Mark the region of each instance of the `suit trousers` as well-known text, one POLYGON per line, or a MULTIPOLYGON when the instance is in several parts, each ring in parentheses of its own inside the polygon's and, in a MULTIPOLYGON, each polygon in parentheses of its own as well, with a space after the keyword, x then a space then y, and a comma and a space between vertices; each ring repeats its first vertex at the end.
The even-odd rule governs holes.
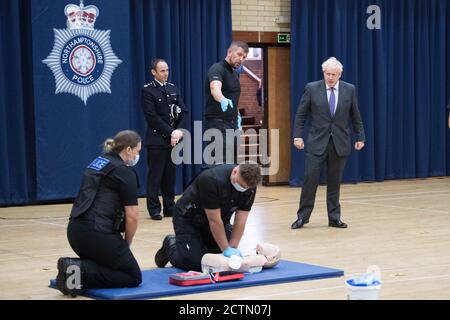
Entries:
POLYGON ((159 198, 158 198, 160 190, 163 200, 164 215, 168 216, 172 216, 175 202, 174 203, 176 175, 176 167, 171 158, 171 148, 159 149, 151 148, 147 147, 147 162, 148 166, 147 185, 147 209, 151 217, 152 216, 161 213, 161 204, 159 198))
POLYGON ((327 173, 327 208, 329 221, 336 222, 340 220, 341 212, 341 208, 339 200, 340 196, 340 186, 344 169, 348 157, 342 157, 337 154, 332 137, 331 136, 324 154, 318 156, 309 152, 306 152, 304 182, 301 194, 299 208, 297 212, 298 219, 309 220, 314 207, 317 188, 319 184, 321 169, 324 163, 326 163, 327 173))

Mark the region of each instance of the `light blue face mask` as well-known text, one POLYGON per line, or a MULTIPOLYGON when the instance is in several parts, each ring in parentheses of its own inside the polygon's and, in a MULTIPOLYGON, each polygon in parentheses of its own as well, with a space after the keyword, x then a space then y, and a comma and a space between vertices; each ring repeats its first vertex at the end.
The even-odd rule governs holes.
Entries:
POLYGON ((239 184, 235 182, 236 183, 232 183, 233 187, 239 192, 244 192, 248 190, 248 188, 245 188, 243 187, 239 184))
POLYGON ((136 159, 132 159, 128 160, 127 165, 133 167, 131 166, 135 166, 138 163, 140 156, 138 153, 135 158, 136 159))

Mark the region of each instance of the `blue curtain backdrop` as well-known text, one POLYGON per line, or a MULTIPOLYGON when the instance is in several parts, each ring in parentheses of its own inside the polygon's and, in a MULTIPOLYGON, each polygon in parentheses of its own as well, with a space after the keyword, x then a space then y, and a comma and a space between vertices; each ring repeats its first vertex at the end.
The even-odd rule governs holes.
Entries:
MULTIPOLYGON (((362 152, 353 151, 348 161, 344 175, 344 182, 379 181, 398 178, 417 178, 450 175, 450 134, 447 125, 446 105, 450 94, 450 1, 446 0, 298 0, 292 1, 291 46, 291 85, 292 116, 294 117, 304 88, 308 82, 323 79, 321 63, 333 55, 344 64, 343 80, 355 84, 357 88, 360 109, 365 127, 367 142, 362 152), (381 29, 368 30, 365 22, 372 14, 366 12, 369 5, 378 5, 381 10, 381 29)), ((299 164, 291 167, 290 184, 296 186, 303 185, 304 152, 292 149, 292 163, 299 164)))
MULTIPOLYGON (((43 62, 49 55, 54 45, 54 29, 66 29, 65 6, 70 3, 79 5, 79 1, 29 0, 5 0, 0 2, 0 150, 3 160, 0 164, 0 205, 23 204, 34 202, 72 198, 78 191, 84 169, 100 151, 104 139, 123 129, 134 129, 145 137, 146 123, 140 106, 140 92, 143 85, 151 80, 150 62, 153 57, 162 57, 168 61, 170 70, 170 80, 178 86, 189 111, 188 130, 195 120, 202 120, 204 95, 203 88, 204 77, 209 66, 224 57, 231 38, 231 0, 150 0, 146 1, 100 0, 85 1, 84 5, 96 5, 100 10, 94 29, 99 30, 110 30, 110 42, 113 53, 122 61, 112 73, 110 87, 111 93, 97 93, 89 98, 86 105, 79 97, 66 93, 55 94, 55 79, 49 67, 43 62)), ((177 193, 201 169, 197 166, 183 165, 178 168, 177 193)), ((146 153, 143 149, 140 163, 136 167, 141 182, 140 194, 145 195, 146 167, 146 153)))
POLYGON ((11 203, 23 203, 35 198, 36 181, 35 172, 34 120, 33 101, 33 91, 31 78, 32 72, 31 19, 29 3, 22 1, 0 1, 0 159, 0 205, 11 203))

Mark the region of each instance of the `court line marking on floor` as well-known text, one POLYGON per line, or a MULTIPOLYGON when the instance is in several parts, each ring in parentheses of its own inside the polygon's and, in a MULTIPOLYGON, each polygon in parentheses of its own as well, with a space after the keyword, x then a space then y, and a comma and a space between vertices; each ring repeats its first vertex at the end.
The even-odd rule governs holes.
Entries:
MULTIPOLYGON (((403 194, 406 195, 412 195, 410 196, 416 195, 413 197, 393 198, 387 195, 382 196, 386 198, 375 198, 379 196, 367 197, 341 198, 340 201, 342 202, 361 201, 379 201, 398 200, 414 198, 417 198, 417 195, 428 195, 435 196, 443 194, 448 195, 448 191, 441 191, 437 192, 433 192, 431 195, 430 192, 422 193, 418 193, 420 194, 415 193, 403 194)), ((291 206, 295 204, 298 204, 299 200, 280 200, 275 202, 267 203, 263 206, 259 206, 256 202, 253 207, 264 207, 262 208, 271 207, 282 207, 291 206)), ((315 202, 326 202, 326 198, 317 198, 315 202)), ((449 212, 447 211, 440 211, 443 212, 449 212)), ((401 195, 400 193, 395 195, 401 195)), ((372 204, 375 205, 377 204, 372 204)))
MULTIPOLYGON (((348 201, 359 200, 368 201, 366 200, 373 201, 377 201, 396 200, 413 199, 417 199, 417 195, 412 195, 410 196, 398 197, 390 198, 392 197, 380 198, 376 198, 378 199, 372 198, 365 198, 367 199, 362 198, 358 199, 359 198, 354 199, 350 198, 345 198, 341 199, 341 201, 344 200, 348 201)), ((441 196, 444 194, 448 196, 449 192, 445 192, 447 193, 439 194, 433 194, 425 195, 426 197, 441 196)))
POLYGON ((6 217, 2 216, 4 217, 0 217, 0 222, 8 222, 17 221, 36 220, 47 220, 45 219, 52 220, 63 220, 63 219, 68 221, 69 220, 69 216, 59 217, 26 217, 22 218, 6 217))
MULTIPOLYGON (((391 198, 394 196, 408 196, 427 195, 431 195, 448 194, 450 190, 439 190, 435 191, 411 192, 403 193, 385 194, 368 196, 358 197, 341 197, 341 201, 366 200, 394 200, 409 199, 404 197, 402 198, 391 198)), ((285 206, 298 203, 299 199, 293 200, 280 200, 275 198, 269 197, 264 197, 264 199, 270 199, 270 201, 260 201, 262 202, 255 201, 254 206, 259 206, 260 203, 262 207, 270 206, 285 206)), ((44 219, 64 220, 69 218, 65 216, 63 217, 50 217, 28 218, 10 218, 0 217, 0 223, 2 220, 7 221, 15 221, 13 220, 21 221, 36 221, 44 219)), ((326 198, 317 198, 316 201, 326 201, 326 198)))
POLYGON ((25 224, 11 225, 6 224, 4 225, 0 225, 0 229, 1 228, 9 227, 7 228, 16 227, 23 227, 34 226, 36 223, 40 224, 56 226, 61 227, 65 227, 68 225, 66 224, 62 224, 47 222, 43 222, 39 220, 23 220, 30 222, 25 224))
POLYGON ((450 213, 450 211, 438 210, 425 208, 407 207, 391 205, 378 204, 365 202, 349 200, 341 200, 342 203, 360 204, 361 205, 373 206, 380 207, 397 209, 408 210, 423 211, 431 213, 441 213, 446 214, 450 213))
POLYGON ((60 224, 48 222, 44 222, 39 220, 27 220, 30 222, 40 224, 46 225, 50 225, 60 227, 66 228, 67 226, 66 222, 65 224, 60 224))
MULTIPOLYGON (((372 198, 389 197, 394 196, 404 196, 402 195, 410 196, 417 195, 438 194, 447 194, 450 192, 450 188, 449 190, 445 190, 427 191, 414 192, 396 193, 385 194, 369 195, 370 196, 365 195, 362 197, 352 196, 348 198, 350 199, 354 199, 367 198, 371 199, 372 198)), ((293 201, 291 200, 278 200, 281 201, 293 201)), ((341 193, 342 195, 342 190, 341 193)))
POLYGON ((34 225, 34 223, 28 223, 26 224, 9 225, 0 225, 0 228, 4 228, 19 227, 25 227, 34 225))
MULTIPOLYGON (((65 224, 63 225, 49 222, 45 222, 32 220, 28 220, 32 223, 29 224, 30 226, 34 224, 33 223, 43 224, 45 225, 49 225, 65 228, 68 226, 65 224)), ((135 240, 137 240, 150 243, 156 243, 160 244, 161 242, 158 240, 148 240, 140 238, 134 237, 135 240)))

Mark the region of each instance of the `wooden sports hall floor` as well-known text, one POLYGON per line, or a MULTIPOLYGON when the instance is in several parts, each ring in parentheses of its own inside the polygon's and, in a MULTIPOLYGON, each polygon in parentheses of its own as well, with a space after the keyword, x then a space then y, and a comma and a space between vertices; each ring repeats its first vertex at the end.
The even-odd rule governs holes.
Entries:
MULTIPOLYGON (((284 259, 342 269, 346 272, 344 277, 246 288, 172 297, 164 299, 215 299, 238 300, 253 299, 262 300, 283 299, 290 300, 329 299, 336 300, 347 299, 347 290, 344 283, 347 278, 364 272, 369 265, 376 265, 381 269, 382 283, 379 299, 450 299, 450 177, 388 181, 379 183, 344 184, 341 191, 342 219, 350 225, 348 229, 329 228, 327 224, 325 194, 325 186, 319 186, 315 208, 309 224, 298 230, 291 230, 290 225, 294 220, 301 188, 281 187, 260 187, 241 245, 243 251, 250 251, 259 242, 268 242, 279 245, 284 259)), ((0 208, 0 299, 67 299, 56 290, 48 288, 49 279, 56 276, 56 262, 58 257, 74 255, 66 239, 66 224, 71 205, 67 204, 0 208)), ((165 235, 172 232, 171 219, 166 218, 162 221, 153 221, 148 218, 145 208, 145 198, 139 200, 140 208, 140 224, 132 248, 142 269, 154 268, 154 255, 165 235)))

